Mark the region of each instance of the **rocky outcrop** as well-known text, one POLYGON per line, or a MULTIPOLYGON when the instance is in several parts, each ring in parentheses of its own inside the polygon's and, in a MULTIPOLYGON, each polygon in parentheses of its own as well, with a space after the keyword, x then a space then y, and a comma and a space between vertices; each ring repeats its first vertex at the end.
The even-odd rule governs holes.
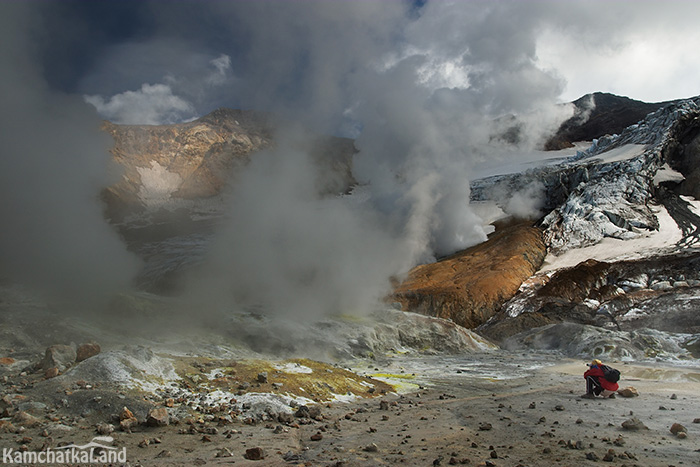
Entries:
MULTIPOLYGON (((193 201, 207 200, 218 195, 255 152, 275 146, 275 132, 279 124, 269 115, 257 112, 222 108, 192 122, 168 125, 117 125, 106 121, 102 128, 114 138, 114 145, 111 151, 122 172, 122 178, 103 192, 109 218, 116 222, 135 212, 164 210, 173 211, 194 209, 193 201)), ((351 139, 308 134, 307 140, 311 156, 320 164, 325 164, 326 173, 334 173, 330 184, 326 183, 323 189, 337 193, 345 191, 352 182, 351 159, 355 149, 351 139)), ((206 209, 217 209, 214 203, 206 209)))
POLYGON ((540 229, 521 224, 499 229, 485 242, 434 263, 421 265, 413 269, 406 280, 395 289, 392 299, 400 303, 403 309, 448 319, 464 327, 473 328, 487 321, 503 304, 515 294, 523 281, 534 273, 540 267, 546 252, 540 229))
POLYGON ((609 134, 619 134, 626 128, 644 119, 646 115, 659 109, 670 102, 654 103, 647 103, 607 93, 597 92, 583 96, 572 103, 575 108, 574 116, 562 123, 558 130, 545 144, 545 150, 555 150, 572 147, 574 142, 583 141, 590 141, 609 134))
POLYGON ((688 359, 692 358, 689 352, 681 346, 679 341, 671 336, 661 332, 647 329, 629 332, 609 330, 594 326, 589 326, 576 323, 559 323, 528 330, 514 336, 503 343, 504 348, 515 351, 521 351, 525 349, 543 351, 556 351, 564 355, 574 358, 598 358, 606 361, 615 360, 639 361, 647 358, 688 359))
POLYGON ((260 113, 226 109, 219 109, 200 119, 188 123, 152 126, 146 125, 117 125, 106 121, 102 128, 114 138, 114 145, 111 151, 116 162, 121 166, 123 173, 121 180, 107 189, 103 195, 109 208, 108 214, 113 219, 118 218, 137 207, 144 209, 175 205, 181 199, 210 197, 219 193, 233 168, 245 164, 250 153, 268 147, 272 144, 272 128, 268 117, 260 113))
POLYGON ((700 100, 690 99, 675 104, 671 104, 650 115, 642 121, 627 128, 619 135, 602 138, 596 141, 588 150, 578 154, 571 163, 587 173, 582 183, 567 187, 568 197, 561 205, 550 212, 542 222, 548 247, 557 253, 572 249, 596 244, 606 237, 611 237, 625 240, 637 237, 643 233, 658 229, 658 222, 651 206, 656 200, 657 183, 655 176, 678 146, 678 135, 685 133, 689 122, 695 122, 700 114, 700 100), (632 151, 640 147, 638 156, 632 151), (633 157, 624 156, 625 152, 633 157))
POLYGON ((502 342, 514 335, 537 327, 566 322, 607 327, 620 330, 629 331, 651 328, 668 332, 683 333, 700 333, 700 317, 695 299, 700 289, 700 253, 691 253, 661 256, 638 260, 607 262, 589 260, 570 268, 559 270, 550 277, 543 277, 539 283, 532 282, 529 290, 524 290, 510 301, 487 323, 478 329, 481 334, 497 342, 502 342))

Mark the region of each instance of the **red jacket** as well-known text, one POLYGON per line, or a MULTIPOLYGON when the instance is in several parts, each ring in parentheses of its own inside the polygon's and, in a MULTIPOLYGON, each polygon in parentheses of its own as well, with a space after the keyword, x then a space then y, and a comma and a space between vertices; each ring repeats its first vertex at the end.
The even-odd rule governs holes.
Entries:
POLYGON ((603 389, 611 391, 617 391, 619 387, 618 383, 614 383, 609 381, 604 378, 604 373, 602 369, 596 365, 592 365, 584 374, 584 378, 589 376, 593 376, 597 377, 603 389))

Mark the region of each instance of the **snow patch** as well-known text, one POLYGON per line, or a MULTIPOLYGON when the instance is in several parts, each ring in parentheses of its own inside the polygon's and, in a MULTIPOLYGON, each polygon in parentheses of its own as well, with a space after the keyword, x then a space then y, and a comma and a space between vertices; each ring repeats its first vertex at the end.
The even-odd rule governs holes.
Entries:
POLYGON ((654 186, 658 186, 660 183, 667 182, 674 182, 678 183, 686 179, 681 173, 671 168, 668 163, 664 163, 656 173, 653 179, 654 186))
POLYGON ((314 373, 312 369, 306 366, 302 365, 298 363, 288 362, 290 363, 278 364, 272 365, 276 369, 282 371, 288 374, 309 374, 314 373))
POLYGON ((646 144, 627 144, 622 146, 621 146, 596 155, 595 159, 600 159, 604 163, 618 162, 632 159, 643 154, 646 148, 646 144))
POLYGON ((168 171, 166 167, 161 166, 157 161, 151 161, 151 168, 139 167, 137 169, 141 179, 141 187, 139 188, 138 197, 147 208, 157 208, 167 204, 170 202, 172 194, 179 189, 182 183, 182 179, 179 174, 168 171))
POLYGON ((656 255, 665 250, 673 248, 682 238, 682 234, 676 223, 665 208, 659 205, 653 207, 659 223, 659 230, 650 232, 631 239, 625 240, 614 238, 605 238, 595 245, 567 250, 559 256, 549 253, 539 271, 544 272, 553 271, 558 269, 572 267, 589 259, 594 259, 600 261, 615 261, 646 258, 656 255))

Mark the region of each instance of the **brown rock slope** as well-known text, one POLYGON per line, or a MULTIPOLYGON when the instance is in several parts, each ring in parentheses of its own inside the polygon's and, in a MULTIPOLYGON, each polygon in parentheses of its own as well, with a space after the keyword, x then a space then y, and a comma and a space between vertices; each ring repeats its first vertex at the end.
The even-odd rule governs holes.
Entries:
POLYGON ((232 167, 247 162, 247 156, 252 152, 270 146, 272 142, 272 130, 265 116, 254 112, 226 109, 219 109, 206 116, 192 122, 169 125, 117 125, 106 121, 102 128, 114 138, 114 145, 111 151, 115 161, 123 168, 123 175, 120 181, 107 189, 104 196, 110 209, 110 217, 118 216, 121 211, 142 204, 139 194, 143 185, 142 175, 144 170, 151 170, 155 167, 161 168, 177 180, 172 196, 187 198, 207 197, 217 194, 224 184, 232 167))
MULTIPOLYGON (((245 166, 255 152, 276 146, 275 129, 279 123, 271 116, 259 112, 221 108, 195 121, 169 125, 121 125, 105 122, 102 128, 114 138, 114 145, 111 151, 114 159, 122 171, 122 178, 103 192, 109 218, 117 221, 134 210, 160 208, 159 204, 170 199, 201 199, 218 195, 230 181, 236 170, 245 166)), ((355 149, 351 139, 310 134, 300 143, 318 165, 323 177, 317 188, 321 194, 344 192, 352 182, 351 162, 355 149)))
POLYGON ((524 280, 531 276, 540 266, 546 254, 546 249, 540 229, 524 224, 517 224, 498 229, 487 241, 434 263, 421 265, 413 269, 406 280, 395 289, 392 299, 401 303, 403 309, 443 318, 447 318, 464 327, 474 328, 484 323, 497 312, 503 303, 513 297, 524 280))

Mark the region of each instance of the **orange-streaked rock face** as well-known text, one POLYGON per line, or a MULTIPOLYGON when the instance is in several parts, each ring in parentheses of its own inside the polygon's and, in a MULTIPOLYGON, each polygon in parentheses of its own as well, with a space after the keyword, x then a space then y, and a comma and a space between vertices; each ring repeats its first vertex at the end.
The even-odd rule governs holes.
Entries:
POLYGON ((474 328, 486 322, 501 306, 504 302, 513 297, 524 280, 531 276, 540 266, 546 254, 546 249, 540 229, 528 225, 521 224, 501 228, 485 242, 434 263, 417 266, 409 274, 408 278, 396 288, 391 299, 399 302, 404 310, 450 319, 466 328, 474 328))

